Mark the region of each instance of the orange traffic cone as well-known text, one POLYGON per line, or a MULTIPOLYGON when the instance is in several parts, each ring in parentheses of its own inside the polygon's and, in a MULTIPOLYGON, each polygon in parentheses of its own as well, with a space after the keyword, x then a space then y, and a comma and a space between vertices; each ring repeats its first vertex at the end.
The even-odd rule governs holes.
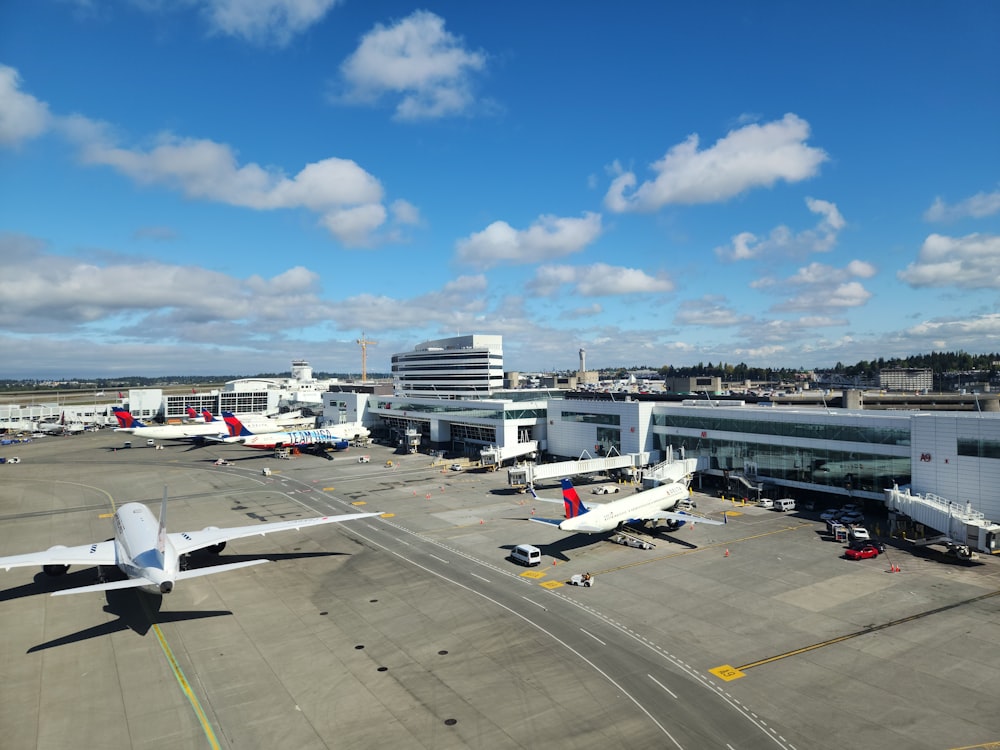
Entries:
POLYGON ((724 556, 728 558, 730 553, 729 552, 728 547, 725 551, 724 556))

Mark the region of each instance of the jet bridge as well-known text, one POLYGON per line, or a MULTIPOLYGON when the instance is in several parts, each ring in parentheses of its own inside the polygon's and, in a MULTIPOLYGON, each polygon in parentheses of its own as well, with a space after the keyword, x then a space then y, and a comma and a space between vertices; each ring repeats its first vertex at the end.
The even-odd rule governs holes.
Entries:
POLYGON ((578 460, 541 464, 530 462, 518 465, 508 469, 508 485, 514 487, 532 487, 537 482, 571 476, 600 473, 606 474, 611 471, 620 470, 632 473, 639 467, 646 466, 658 457, 658 451, 594 458, 582 458, 578 460))
POLYGON ((986 519, 984 514, 973 510, 970 503, 963 504, 954 502, 933 494, 910 494, 909 489, 901 492, 895 484, 891 489, 884 489, 885 503, 890 512, 890 519, 894 525, 901 519, 909 519, 933 531, 926 538, 914 542, 919 546, 942 544, 960 557, 971 558, 974 551, 990 554, 1000 554, 997 543, 1000 536, 1000 526, 986 519))

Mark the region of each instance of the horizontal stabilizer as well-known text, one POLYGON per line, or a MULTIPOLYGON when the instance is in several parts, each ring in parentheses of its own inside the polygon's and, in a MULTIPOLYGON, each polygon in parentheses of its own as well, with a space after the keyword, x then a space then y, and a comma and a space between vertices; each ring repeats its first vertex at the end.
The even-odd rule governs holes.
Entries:
POLYGON ((149 580, 144 578, 131 578, 129 579, 97 584, 66 589, 54 592, 50 595, 55 596, 83 593, 87 593, 147 586, 156 586, 156 584, 149 580))
POLYGON ((564 519, 549 519, 532 517, 529 520, 536 522, 554 526, 558 527, 564 519))
POLYGON ((212 574, 225 572, 237 569, 261 564, 271 562, 267 559, 255 559, 255 560, 204 567, 191 570, 182 571, 177 574, 175 580, 183 580, 212 574))

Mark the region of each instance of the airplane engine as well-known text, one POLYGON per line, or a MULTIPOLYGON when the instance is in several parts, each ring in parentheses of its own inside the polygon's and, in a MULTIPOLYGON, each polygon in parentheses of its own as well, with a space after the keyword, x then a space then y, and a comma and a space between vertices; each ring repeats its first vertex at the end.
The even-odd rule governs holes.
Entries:
MULTIPOLYGON (((50 576, 60 576, 65 574, 69 569, 69 565, 49 564, 42 567, 43 572, 50 576)), ((66 549, 65 545, 57 545, 49 549, 50 551, 60 549, 66 549)))

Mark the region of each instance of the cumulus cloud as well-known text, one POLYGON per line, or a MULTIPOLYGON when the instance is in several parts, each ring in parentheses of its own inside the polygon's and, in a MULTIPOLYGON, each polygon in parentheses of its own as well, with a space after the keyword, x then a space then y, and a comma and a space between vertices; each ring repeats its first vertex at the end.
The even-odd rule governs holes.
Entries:
POLYGON ((358 47, 342 64, 340 70, 348 91, 340 98, 346 103, 373 104, 386 95, 399 97, 394 117, 401 120, 420 120, 467 114, 474 107, 473 76, 485 67, 486 57, 484 53, 466 49, 463 40, 446 30, 444 19, 428 11, 419 10, 390 26, 378 24, 362 38, 358 47))
POLYGON ((73 116, 62 121, 61 130, 79 146, 80 159, 84 164, 108 166, 142 185, 159 185, 178 190, 190 199, 207 200, 259 210, 304 208, 319 215, 319 223, 346 246, 355 247, 372 244, 374 233, 387 222, 387 210, 382 203, 384 192, 380 181, 352 160, 331 157, 307 165, 291 178, 275 168, 265 168, 255 163, 240 164, 236 153, 229 145, 205 139, 185 138, 169 133, 159 134, 149 148, 125 148, 116 144, 108 126, 80 116, 73 116))
POLYGON ((246 41, 285 46, 297 35, 322 19, 333 6, 341 0, 199 0, 198 4, 214 32, 239 38, 246 41))
POLYGON ((643 293, 663 293, 673 291, 674 283, 664 274, 653 277, 638 269, 611 266, 602 262, 588 266, 547 265, 539 268, 535 276, 527 285, 530 291, 538 296, 552 296, 558 293, 563 286, 569 286, 571 294, 588 297, 643 293))
POLYGON ((819 263, 813 263, 798 269, 796 273, 782 280, 766 277, 751 283, 752 288, 767 290, 773 297, 775 289, 793 293, 783 302, 777 303, 770 309, 780 311, 809 312, 815 314, 861 306, 873 296, 858 279, 868 279, 876 275, 878 269, 866 261, 854 260, 842 268, 819 263))
POLYGON ((960 237, 954 237, 932 234, 925 239, 916 261, 897 273, 898 278, 914 288, 931 287, 953 287, 967 289, 1000 288, 1000 236, 976 233, 960 237))
POLYGON ((722 298, 715 296, 707 296, 700 299, 685 302, 674 316, 674 323, 678 325, 697 325, 713 327, 723 327, 748 322, 750 316, 740 314, 729 305, 722 298))
POLYGON ((580 251, 599 237, 602 230, 601 214, 586 212, 582 218, 571 218, 548 215, 541 216, 526 230, 516 230, 504 221, 493 222, 486 229, 456 241, 457 261, 483 269, 503 264, 511 265, 541 262, 565 256, 580 251))
POLYGON ((20 77, 16 69, 0 64, 0 146, 15 147, 32 138, 39 136, 49 127, 51 119, 47 105, 34 97, 20 90, 20 77))
POLYGON ((729 245, 715 248, 715 253, 722 259, 736 261, 776 256, 800 256, 812 253, 827 252, 835 246, 839 232, 846 224, 835 204, 827 201, 806 197, 806 205, 812 213, 820 215, 820 220, 814 228, 795 233, 786 226, 781 225, 771 230, 767 237, 760 238, 750 232, 742 232, 734 236, 729 245))
POLYGON ((956 204, 948 205, 939 197, 935 198, 934 202, 924 215, 924 220, 938 222, 949 221, 967 218, 983 218, 1000 212, 1000 190, 989 193, 981 192, 963 200, 956 204))
POLYGON ((789 112, 780 120, 762 124, 750 124, 730 132, 708 149, 699 150, 699 137, 694 133, 683 142, 670 148, 664 157, 650 166, 656 177, 639 185, 636 175, 629 171, 623 172, 614 179, 605 197, 605 206, 615 212, 653 212, 668 204, 697 204, 723 201, 756 187, 771 187, 776 181, 798 182, 816 175, 820 165, 829 158, 824 150, 806 145, 811 129, 806 121, 789 112))

